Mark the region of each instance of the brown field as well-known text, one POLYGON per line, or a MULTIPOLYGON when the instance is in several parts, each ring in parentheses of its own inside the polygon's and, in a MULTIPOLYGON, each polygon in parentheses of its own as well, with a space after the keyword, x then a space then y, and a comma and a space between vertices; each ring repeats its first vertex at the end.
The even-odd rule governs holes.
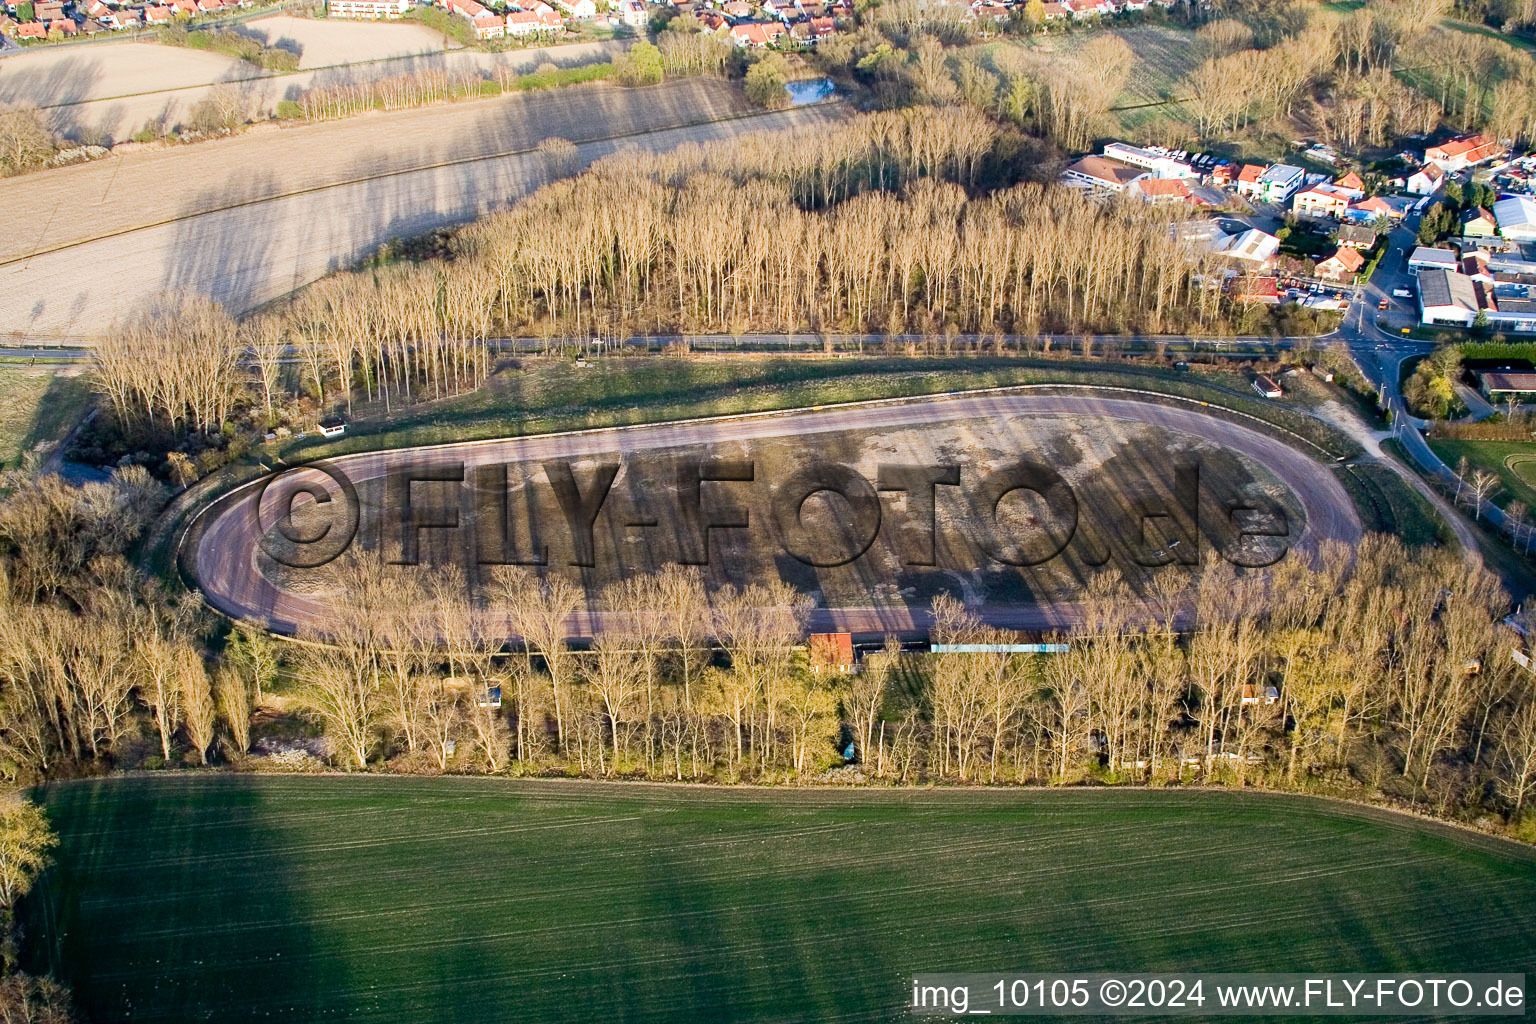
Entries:
POLYGON ((35 212, 23 229, 0 240, 0 328, 20 336, 88 336, 99 332, 146 295, 165 288, 201 291, 238 310, 250 309, 356 260, 387 240, 470 219, 513 200, 548 179, 544 160, 525 153, 550 136, 577 141, 584 162, 626 147, 654 149, 839 116, 835 108, 818 107, 751 117, 740 91, 716 81, 686 80, 641 90, 604 86, 581 87, 257 133, 225 141, 133 155, 14 179, 7 192, 11 201, 35 212))
POLYGON ((252 120, 273 117, 278 103, 317 86, 363 78, 381 78, 416 70, 512 67, 524 73, 547 61, 563 67, 603 60, 624 46, 619 43, 577 43, 498 53, 464 50, 444 53, 441 38, 418 24, 344 24, 279 16, 250 22, 241 30, 267 43, 301 51, 301 71, 277 76, 238 60, 213 53, 150 43, 119 43, 32 50, 0 61, 0 101, 32 103, 44 109, 54 130, 72 140, 106 144, 124 142, 142 128, 170 129, 186 122, 195 106, 220 82, 239 91, 252 120))
POLYGON ((424 25, 412 22, 374 22, 300 18, 284 13, 247 21, 235 30, 269 45, 291 50, 299 54, 301 70, 405 56, 443 52, 444 37, 424 25))

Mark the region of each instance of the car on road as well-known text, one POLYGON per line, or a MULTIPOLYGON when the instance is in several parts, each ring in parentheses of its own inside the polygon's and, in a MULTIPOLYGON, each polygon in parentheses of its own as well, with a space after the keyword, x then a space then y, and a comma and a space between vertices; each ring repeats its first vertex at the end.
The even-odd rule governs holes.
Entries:
POLYGON ((1390 305, 1389 299, 1384 298, 1379 302, 1378 309, 1384 311, 1388 309, 1390 305))

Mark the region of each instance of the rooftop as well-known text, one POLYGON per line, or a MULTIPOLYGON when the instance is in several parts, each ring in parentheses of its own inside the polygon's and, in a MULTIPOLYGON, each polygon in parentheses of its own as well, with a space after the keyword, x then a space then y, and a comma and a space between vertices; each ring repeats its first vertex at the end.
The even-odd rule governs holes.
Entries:
POLYGON ((1457 273, 1438 268, 1419 271, 1418 278, 1421 303, 1426 308, 1453 307, 1476 313, 1480 308, 1472 279, 1457 273))

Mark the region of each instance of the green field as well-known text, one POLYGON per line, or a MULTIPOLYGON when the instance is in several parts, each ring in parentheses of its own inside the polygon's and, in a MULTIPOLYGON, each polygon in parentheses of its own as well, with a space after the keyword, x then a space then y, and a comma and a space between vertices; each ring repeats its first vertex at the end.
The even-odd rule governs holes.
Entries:
POLYGON ((1536 443, 1516 441, 1476 441, 1436 438, 1429 441, 1430 447, 1453 471, 1464 456, 1471 470, 1485 469, 1498 475, 1499 485, 1489 497, 1502 508, 1513 500, 1523 501, 1530 509, 1536 509, 1536 476, 1531 475, 1536 468, 1530 461, 1536 459, 1536 443))
POLYGON ((1198 365, 1189 373, 1128 363, 1087 362, 1059 358, 963 356, 915 358, 870 355, 841 358, 723 358, 609 357, 579 368, 571 360, 529 359, 494 374, 483 387, 463 395, 386 412, 381 403, 353 408, 346 437, 329 442, 316 434, 267 447, 290 462, 370 450, 689 418, 800 408, 853 401, 927 395, 980 388, 1050 383, 1120 386, 1198 399, 1253 415, 1297 432, 1340 454, 1358 454, 1356 445, 1315 418, 1282 404, 1254 398, 1246 369, 1239 365, 1198 365))
POLYGON ((1295 798, 1244 794, 1125 791, 774 791, 456 778, 187 776, 62 783, 43 795, 63 839, 58 862, 24 906, 25 964, 51 968, 70 984, 93 1021, 639 1021, 902 1021, 912 972, 956 970, 1493 970, 1536 973, 1536 851, 1382 812, 1295 798))
POLYGON ((12 468, 19 464, 22 456, 40 443, 59 440, 74 426, 92 398, 90 385, 86 376, 66 376, 56 372, 56 367, 0 366, 0 468, 12 468))

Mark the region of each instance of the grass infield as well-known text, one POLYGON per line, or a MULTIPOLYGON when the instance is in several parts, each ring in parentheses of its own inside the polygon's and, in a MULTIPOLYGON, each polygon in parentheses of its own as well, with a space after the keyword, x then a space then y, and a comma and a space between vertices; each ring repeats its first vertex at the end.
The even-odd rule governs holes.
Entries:
POLYGON ((452 778, 186 776, 63 783, 42 793, 63 841, 57 863, 23 907, 26 965, 58 971, 94 1021, 471 1021, 902 1021, 913 972, 1092 970, 1322 971, 1495 970, 1536 974, 1536 851, 1384 812, 1299 798, 1205 792, 956 790, 780 791, 452 778))

